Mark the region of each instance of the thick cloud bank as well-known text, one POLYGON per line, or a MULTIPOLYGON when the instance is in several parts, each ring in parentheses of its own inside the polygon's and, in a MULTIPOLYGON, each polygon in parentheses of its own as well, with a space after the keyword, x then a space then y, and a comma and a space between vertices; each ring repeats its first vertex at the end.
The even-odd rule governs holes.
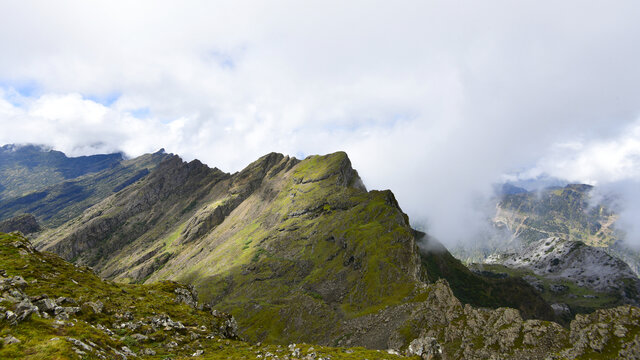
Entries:
POLYGON ((262 154, 275 150, 295 156, 346 150, 369 188, 391 188, 413 220, 428 222, 430 233, 448 244, 469 240, 484 221, 483 201, 502 174, 517 171, 539 172, 578 181, 596 181, 601 185, 618 181, 638 181, 640 165, 638 120, 640 116, 640 24, 637 20, 640 4, 635 1, 518 1, 453 1, 335 2, 331 1, 105 2, 42 2, 8 2, 0 6, 0 143, 41 142, 74 155, 121 150, 132 156, 164 147, 189 159, 197 158, 228 171, 238 170, 262 154))

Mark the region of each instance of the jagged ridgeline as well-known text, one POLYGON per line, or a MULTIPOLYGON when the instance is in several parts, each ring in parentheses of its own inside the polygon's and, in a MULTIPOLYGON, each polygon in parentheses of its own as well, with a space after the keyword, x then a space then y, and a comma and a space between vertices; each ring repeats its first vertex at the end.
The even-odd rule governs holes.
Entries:
POLYGON ((186 163, 176 156, 163 162, 148 176, 88 210, 80 217, 56 229, 44 232, 35 240, 40 249, 56 252, 68 260, 93 267, 101 276, 118 281, 151 283, 165 278, 196 285, 201 299, 237 316, 243 334, 249 339, 279 342, 304 341, 333 345, 356 344, 376 348, 387 348, 390 333, 406 321, 408 315, 396 316, 387 329, 374 326, 374 318, 362 318, 421 297, 424 281, 448 277, 465 302, 482 306, 511 306, 522 310, 526 317, 552 318, 552 309, 525 283, 482 279, 469 271, 443 249, 437 254, 421 255, 416 243, 421 234, 415 232, 390 191, 367 191, 345 153, 340 152, 325 156, 312 156, 302 161, 273 153, 260 158, 239 173, 229 174, 208 167, 196 160, 186 163), (424 266, 443 256, 449 256, 432 268, 424 266), (468 288, 479 290, 477 298, 468 288))
MULTIPOLYGON (((273 153, 259 159, 238 173, 230 174, 206 166, 196 160, 186 163, 176 156, 167 157, 146 176, 130 184, 58 228, 41 231, 34 240, 37 248, 54 252, 79 265, 89 265, 102 277, 123 283, 144 283, 154 287, 157 281, 175 280, 195 287, 201 302, 236 316, 240 335, 248 340, 282 344, 304 342, 325 345, 351 346, 360 345, 375 349, 422 350, 448 358, 482 359, 494 356, 519 359, 544 358, 550 354, 571 358, 600 354, 625 356, 638 350, 638 308, 626 306, 577 317, 569 330, 543 319, 552 317, 552 309, 525 283, 519 280, 485 279, 470 272, 444 249, 429 243, 430 253, 419 252, 418 241, 436 241, 411 229, 409 221, 390 191, 367 191, 344 152, 300 160, 273 153), (498 309, 478 309, 468 304, 498 309)), ((151 320, 134 315, 130 322, 151 320)), ((377 358, 389 355, 381 351, 377 358)), ((148 337, 152 332, 139 333, 148 337)))

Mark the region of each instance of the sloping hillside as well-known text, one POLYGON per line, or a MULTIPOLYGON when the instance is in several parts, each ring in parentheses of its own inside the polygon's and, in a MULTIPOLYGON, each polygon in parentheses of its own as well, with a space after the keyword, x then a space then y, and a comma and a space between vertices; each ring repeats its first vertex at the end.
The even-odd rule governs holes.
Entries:
POLYGON ((173 358, 230 359, 255 359, 259 356, 275 358, 392 359, 399 357, 384 353, 362 349, 329 348, 302 344, 285 347, 273 345, 251 345, 239 339, 236 333, 237 326, 233 317, 197 302, 194 288, 167 281, 146 285, 127 285, 100 280, 89 268, 73 266, 55 255, 36 251, 26 239, 16 234, 0 234, 0 288, 2 292, 0 312, 0 359, 124 359, 138 358, 161 359, 173 358))

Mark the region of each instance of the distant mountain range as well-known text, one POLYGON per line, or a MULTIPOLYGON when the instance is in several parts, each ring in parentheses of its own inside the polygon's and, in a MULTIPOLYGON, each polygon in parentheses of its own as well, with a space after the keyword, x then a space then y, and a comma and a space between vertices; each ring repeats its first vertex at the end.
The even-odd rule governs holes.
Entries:
POLYGON ((493 218, 493 222, 497 228, 507 230, 512 242, 516 241, 525 246, 541 239, 555 237, 571 241, 579 241, 590 246, 599 248, 625 261, 636 274, 640 274, 640 254, 628 246, 624 241, 625 233, 616 227, 616 221, 618 216, 606 201, 602 203, 592 202, 591 195, 594 186, 583 184, 570 184, 563 187, 550 187, 539 191, 512 193, 503 193, 497 203, 497 210, 493 218))
MULTIPOLYGON (((597 310, 591 315, 573 319, 551 307, 535 284, 520 277, 504 276, 494 271, 469 270, 430 235, 414 230, 391 191, 367 191, 347 155, 342 152, 300 160, 274 153, 263 156, 238 173, 230 174, 197 161, 185 162, 177 156, 160 152, 129 160, 120 159, 107 167, 85 167, 96 171, 77 170, 78 176, 45 183, 39 180, 16 196, 0 199, 0 210, 6 226, 27 226, 34 218, 43 225, 29 236, 35 249, 25 239, 7 238, 0 243, 5 265, 14 274, 42 283, 28 268, 11 266, 18 245, 27 254, 55 253, 78 266, 89 266, 102 278, 115 281, 125 292, 130 282, 152 287, 166 279, 193 286, 200 303, 232 314, 238 322, 238 335, 248 341, 281 344, 305 342, 327 346, 360 346, 455 359, 482 359, 490 357, 521 359, 541 359, 553 354, 561 358, 589 358, 596 354, 633 354, 640 329, 640 309, 628 306, 597 310), (591 326, 605 321, 609 329, 592 336, 591 326), (613 333, 621 327, 627 330, 621 337, 613 333), (570 326, 570 331, 551 321, 555 320, 570 326)), ((516 236, 551 232, 537 223, 529 224, 513 211, 510 201, 501 206, 505 229, 519 222, 528 225, 516 236)), ((126 340, 128 350, 141 354, 148 348, 165 355, 168 341, 126 340)), ((572 229, 596 219, 606 219, 605 212, 574 219, 569 210, 553 216, 568 216, 567 227, 572 229)), ((147 323, 150 313, 133 313, 123 321, 147 323)), ((56 173, 60 167, 40 165, 32 174, 56 173)), ((327 349, 333 358, 352 358, 350 353, 327 349)), ((585 238, 602 239, 598 232, 609 235, 603 225, 585 238)), ((76 320, 95 326, 100 317, 82 317, 76 320)), ((538 212, 539 224, 547 224, 544 211, 538 212)), ((170 307, 159 304, 154 312, 167 312, 170 307)), ((175 340, 177 348, 186 351, 184 340, 175 340)), ((7 178, 16 180, 19 172, 11 171, 7 178)), ((0 183, 12 184, 0 172, 0 183)), ((98 345, 94 334, 86 337, 98 345)), ((108 346, 89 346, 107 351, 108 346)), ((50 259, 61 266, 66 262, 50 259)), ((368 353, 369 358, 384 358, 368 353)), ((150 329, 144 336, 154 336, 150 329)), ((105 291, 102 296, 114 297, 105 291)))
POLYGON ((624 234, 614 226, 618 216, 606 203, 595 203, 591 197, 593 186, 582 184, 570 184, 563 186, 555 186, 530 191, 507 183, 497 189, 496 211, 491 220, 495 231, 488 234, 480 247, 461 247, 454 249, 454 254, 466 261, 474 272, 492 277, 521 277, 534 286, 544 299, 552 305, 557 314, 568 320, 580 313, 588 313, 603 307, 610 307, 626 303, 638 305, 640 300, 640 281, 637 276, 640 265, 640 255, 624 244, 624 234))
POLYGON ((124 159, 121 153, 68 158, 60 152, 33 145, 18 146, 14 145, 5 145, 0 150, 0 214, 0 221, 25 213, 33 214, 39 223, 46 226, 57 226, 79 215, 89 207, 147 175, 156 165, 169 156, 162 151, 152 154, 144 155, 134 159, 124 159))
POLYGON ((4 199, 23 195, 36 189, 42 188, 87 174, 101 171, 118 164, 122 161, 123 157, 121 153, 76 157, 70 158, 60 151, 50 150, 43 146, 31 145, 5 145, 0 148, 0 171, 3 175, 0 179, 0 199, 4 199))

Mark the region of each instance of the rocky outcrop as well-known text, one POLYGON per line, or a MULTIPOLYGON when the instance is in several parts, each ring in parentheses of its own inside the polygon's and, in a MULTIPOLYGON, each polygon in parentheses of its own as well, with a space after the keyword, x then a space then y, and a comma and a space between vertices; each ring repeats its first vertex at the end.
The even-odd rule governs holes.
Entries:
POLYGON ((515 309, 505 308, 494 309, 478 308, 462 304, 453 294, 446 281, 442 280, 421 289, 412 300, 397 306, 389 307, 378 313, 349 321, 343 325, 349 336, 340 339, 342 346, 375 346, 391 349, 395 352, 435 359, 484 359, 494 358, 509 359, 536 359, 591 358, 596 354, 608 354, 610 358, 633 359, 636 345, 640 340, 640 309, 630 306, 599 310, 589 315, 579 315, 570 325, 570 330, 553 322, 538 320, 524 320, 515 309), (382 344, 373 344, 372 339, 380 328, 385 329, 387 336, 382 344))
POLYGON ((639 358, 640 350, 640 337, 638 331, 640 324, 640 308, 629 306, 623 306, 615 308, 603 310, 587 315, 577 315, 570 325, 570 340, 572 347, 560 353, 570 359, 574 359, 584 355, 601 356, 601 354, 610 354, 612 358, 627 359, 639 358))
POLYGON ((442 359, 442 350, 440 345, 435 338, 431 337, 423 337, 412 340, 408 347, 407 346, 406 355, 409 356, 415 355, 420 357, 424 360, 437 360, 442 359))
POLYGON ((579 315, 570 325, 570 331, 553 322, 537 320, 523 320, 515 309, 502 308, 493 310, 474 308, 468 305, 463 305, 456 299, 444 280, 425 288, 426 299, 422 302, 405 304, 391 311, 386 317, 392 317, 391 313, 406 318, 406 324, 399 328, 389 339, 389 348, 402 349, 404 343, 407 353, 421 355, 424 359, 426 354, 437 354, 437 349, 442 348, 442 359, 484 359, 491 358, 530 359, 591 358, 598 354, 608 354, 609 358, 634 359, 637 354, 637 345, 640 341, 640 309, 630 306, 599 310, 589 315, 579 315))

